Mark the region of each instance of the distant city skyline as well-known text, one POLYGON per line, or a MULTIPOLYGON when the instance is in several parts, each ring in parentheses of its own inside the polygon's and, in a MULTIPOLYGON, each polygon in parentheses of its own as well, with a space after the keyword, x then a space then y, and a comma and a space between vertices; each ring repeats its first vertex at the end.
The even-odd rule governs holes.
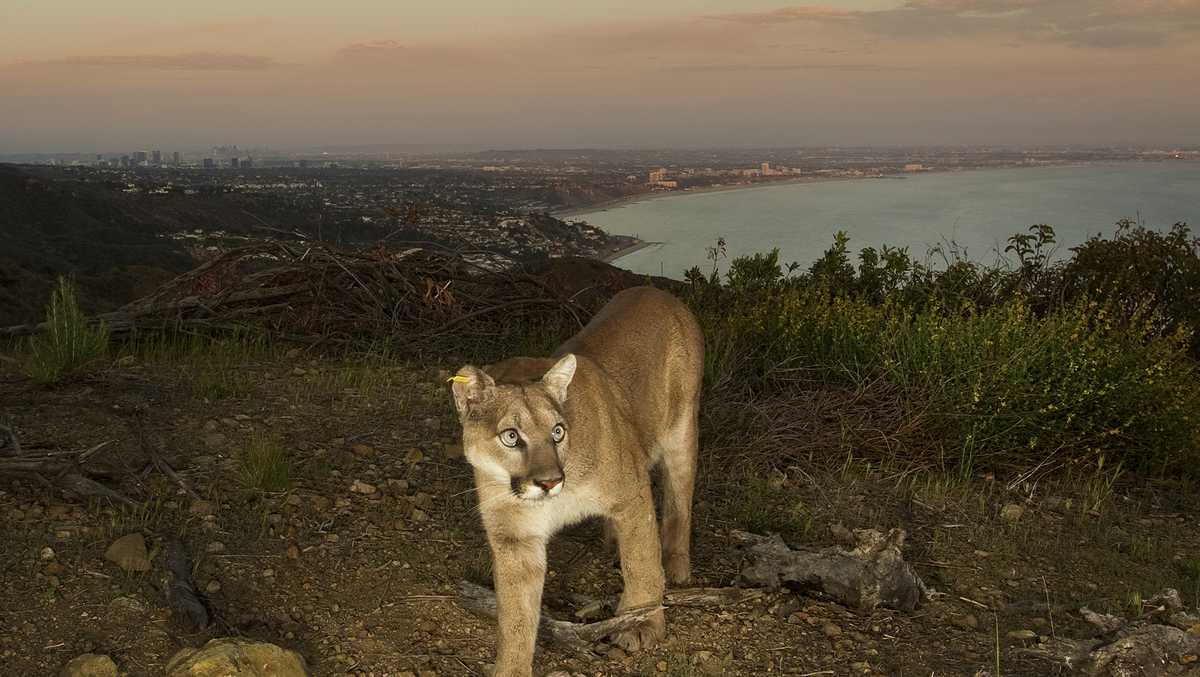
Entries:
POLYGON ((1200 2, 1192 0, 827 0, 821 5, 742 0, 568 3, 534 0, 520 4, 473 1, 411 9, 394 2, 350 0, 335 5, 302 6, 277 0, 250 3, 215 0, 202 6, 170 7, 144 0, 116 0, 100 5, 9 0, 0 11, 0 153, 200 150, 220 144, 296 149, 324 146, 411 146, 432 149, 998 144, 1196 144, 1200 137, 1200 2))

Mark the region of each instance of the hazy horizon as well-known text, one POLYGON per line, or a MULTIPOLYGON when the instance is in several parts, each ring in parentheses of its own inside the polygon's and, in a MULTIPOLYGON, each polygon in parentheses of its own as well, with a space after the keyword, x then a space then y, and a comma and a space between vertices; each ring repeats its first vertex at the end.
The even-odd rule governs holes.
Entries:
POLYGON ((1200 138, 1200 0, 828 0, 821 4, 734 0, 574 3, 533 0, 516 7, 478 1, 411 10, 389 2, 345 1, 335 10, 270 0, 253 5, 220 0, 198 7, 168 7, 145 0, 117 0, 101 5, 10 0, 0 14, 0 153, 109 152, 132 148, 197 149, 219 144, 295 148, 408 145, 447 149, 800 147, 841 146, 1195 144, 1200 138))

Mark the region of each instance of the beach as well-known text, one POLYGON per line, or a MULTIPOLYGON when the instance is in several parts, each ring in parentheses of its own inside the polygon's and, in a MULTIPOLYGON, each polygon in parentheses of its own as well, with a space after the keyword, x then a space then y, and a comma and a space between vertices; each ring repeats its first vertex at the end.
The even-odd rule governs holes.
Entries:
POLYGON ((908 176, 878 176, 844 177, 804 176, 793 178, 745 183, 716 185, 678 190, 651 191, 602 201, 588 205, 577 206, 551 212, 551 215, 561 219, 568 219, 574 216, 593 213, 632 204, 663 198, 741 190, 798 184, 832 182, 871 179, 902 179, 908 176))

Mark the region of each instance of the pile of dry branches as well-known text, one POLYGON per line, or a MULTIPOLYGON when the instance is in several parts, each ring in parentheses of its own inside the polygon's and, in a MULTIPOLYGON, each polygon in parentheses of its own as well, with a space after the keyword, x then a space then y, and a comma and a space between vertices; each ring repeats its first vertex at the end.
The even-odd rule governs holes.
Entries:
MULTIPOLYGON (((545 274, 518 270, 499 272, 489 269, 481 252, 456 252, 429 246, 397 252, 379 248, 357 252, 342 251, 323 246, 270 242, 229 250, 159 288, 156 292, 116 311, 98 316, 115 335, 138 329, 186 328, 259 329, 283 338, 325 343, 397 342, 409 348, 431 347, 448 338, 484 343, 504 337, 518 328, 563 323, 582 325, 597 303, 596 284, 586 290, 564 285, 545 274)), ((9 335, 36 333, 37 324, 0 330, 9 335)))

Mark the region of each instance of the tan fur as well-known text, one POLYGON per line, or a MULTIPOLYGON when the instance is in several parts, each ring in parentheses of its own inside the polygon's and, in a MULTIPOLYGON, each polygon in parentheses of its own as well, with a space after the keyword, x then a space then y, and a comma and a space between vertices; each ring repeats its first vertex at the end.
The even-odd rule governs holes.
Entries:
MULTIPOLYGON (((661 604, 665 578, 672 583, 685 583, 690 575, 690 519, 698 440, 697 422, 703 359, 703 338, 694 317, 678 299, 663 291, 643 286, 618 293, 583 330, 562 345, 551 358, 513 358, 482 370, 468 365, 457 373, 453 390, 462 425, 465 456, 474 468, 480 511, 492 552, 500 624, 495 677, 530 675, 546 567, 546 547, 552 535, 566 526, 592 516, 606 517, 617 538, 624 586, 618 611, 661 604), (663 536, 661 549, 649 473, 656 464, 663 472, 663 536), (504 446, 511 428, 520 435, 520 448, 504 446), (555 424, 566 427, 561 441, 554 444, 555 424)), ((616 643, 631 652, 654 645, 666 632, 661 609, 641 627, 614 637, 616 643)))

